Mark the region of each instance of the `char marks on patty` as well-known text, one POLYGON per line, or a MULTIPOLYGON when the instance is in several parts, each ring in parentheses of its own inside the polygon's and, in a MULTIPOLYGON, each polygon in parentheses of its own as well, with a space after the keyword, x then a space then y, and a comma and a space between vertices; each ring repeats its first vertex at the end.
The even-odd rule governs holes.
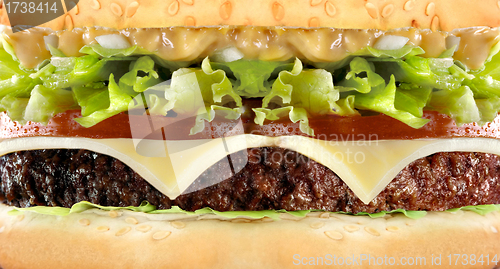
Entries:
POLYGON ((86 150, 62 149, 40 150, 16 152, 0 157, 0 200, 9 205, 21 207, 40 205, 69 207, 83 200, 106 206, 138 206, 143 201, 147 201, 161 209, 165 209, 175 205, 190 211, 206 207, 221 211, 281 209, 292 210, 316 209, 356 213, 361 212, 372 213, 397 209, 438 211, 470 205, 491 204, 500 204, 500 157, 492 154, 459 152, 439 153, 414 161, 400 172, 392 182, 368 205, 364 204, 335 173, 324 166, 294 151, 278 148, 263 147, 250 149, 230 155, 233 164, 247 164, 233 177, 225 161, 220 161, 203 173, 188 189, 184 194, 173 200, 162 194, 122 162, 111 157, 86 150), (220 182, 215 178, 229 178, 220 182))

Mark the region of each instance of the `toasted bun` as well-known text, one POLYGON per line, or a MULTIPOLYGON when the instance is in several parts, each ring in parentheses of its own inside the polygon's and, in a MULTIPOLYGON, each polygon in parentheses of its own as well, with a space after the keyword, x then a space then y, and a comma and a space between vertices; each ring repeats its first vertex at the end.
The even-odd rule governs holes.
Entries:
MULTIPOLYGON (((467 0, 435 0, 431 1, 409 0, 369 0, 255 0, 250 2, 246 0, 129 0, 124 1, 106 0, 80 0, 76 6, 66 15, 58 18, 44 25, 55 30, 70 29, 81 27, 102 26, 116 29, 181 26, 240 25, 347 28, 366 29, 389 29, 407 27, 449 31, 458 28, 477 26, 500 27, 500 3, 496 0, 471 1, 467 0)), ((2 24, 9 25, 6 11, 3 7, 0 20, 2 24)), ((74 7, 76 2, 67 1, 69 8, 74 7)))
MULTIPOLYGON (((59 217, 27 212, 23 215, 11 216, 6 213, 12 208, 1 205, 0 210, 0 264, 4 269, 19 268, 189 268, 302 268, 298 264, 312 264, 310 257, 315 257, 315 263, 322 263, 317 257, 323 257, 323 265, 327 268, 331 260, 340 263, 343 257, 347 263, 350 257, 358 258, 361 264, 351 268, 372 268, 375 263, 412 262, 419 268, 470 268, 470 264, 461 266, 475 256, 476 260, 483 256, 483 266, 477 263, 475 268, 494 268, 493 257, 500 252, 500 212, 495 212, 482 216, 474 212, 460 211, 455 213, 443 212, 431 212, 421 219, 414 220, 400 214, 374 219, 367 216, 354 216, 316 212, 302 219, 283 214, 283 220, 274 221, 270 219, 250 220, 241 218, 229 220, 214 216, 158 215, 120 211, 108 212, 92 210, 63 217, 59 217), (456 263, 454 254, 466 255, 456 263), (435 265, 437 257, 441 257, 441 266, 435 265), (452 256, 451 265, 448 255, 452 256), (360 261, 364 256, 368 260, 360 261)), ((404 268, 405 266, 389 266, 377 265, 377 268, 404 268)))

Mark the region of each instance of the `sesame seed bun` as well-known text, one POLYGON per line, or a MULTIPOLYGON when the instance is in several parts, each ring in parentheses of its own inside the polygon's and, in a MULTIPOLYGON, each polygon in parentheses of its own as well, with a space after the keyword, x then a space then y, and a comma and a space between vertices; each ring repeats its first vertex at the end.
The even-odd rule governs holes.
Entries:
MULTIPOLYGON (((456 254, 466 254, 470 262, 472 255, 476 255, 476 260, 483 256, 483 265, 477 264, 474 268, 494 268, 493 257, 500 252, 500 212, 495 212, 482 216, 474 212, 460 211, 455 213, 443 212, 430 212, 423 218, 414 220, 399 214, 373 219, 367 216, 355 216, 316 212, 304 218, 297 218, 284 213, 281 220, 274 221, 270 219, 252 220, 241 218, 231 220, 213 216, 159 215, 119 211, 107 212, 92 210, 63 217, 58 217, 27 212, 23 215, 11 216, 6 213, 12 208, 0 204, 0 266, 5 269, 16 268, 185 268, 302 268, 301 264, 311 264, 311 256, 319 265, 321 260, 316 257, 323 257, 323 265, 318 268, 329 267, 330 260, 340 263, 342 258, 347 262, 349 257, 368 258, 349 268, 371 268, 383 259, 388 263, 420 262, 418 268, 471 268, 460 264, 467 261, 461 258, 455 265, 456 254), (432 260, 441 256, 441 265, 432 265, 432 260), (451 264, 448 255, 452 255, 451 264), (486 259, 489 254, 489 265, 486 259)), ((385 262, 376 268, 403 268, 406 266, 386 266, 385 262)))
MULTIPOLYGON (((43 25, 55 30, 70 29, 81 27, 101 26, 119 29, 132 27, 137 28, 183 26, 236 25, 348 28, 361 29, 390 29, 406 27, 450 31, 457 28, 477 26, 500 27, 500 3, 496 0, 471 1, 467 0, 435 0, 431 1, 409 0, 368 0, 256 0, 252 1, 236 0, 153 0, 149 1, 133 0, 120 1, 108 0, 80 0, 76 6, 74 2, 68 1, 68 7, 73 7, 69 13, 43 25)), ((0 23, 9 25, 6 11, 4 6, 0 13, 0 23)))

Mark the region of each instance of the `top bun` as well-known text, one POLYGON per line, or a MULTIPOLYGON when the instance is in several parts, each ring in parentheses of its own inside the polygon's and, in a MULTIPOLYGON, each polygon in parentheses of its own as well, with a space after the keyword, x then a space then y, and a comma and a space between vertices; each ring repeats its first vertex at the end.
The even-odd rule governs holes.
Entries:
MULTIPOLYGON (((500 27, 500 2, 496 0, 483 0, 479 1, 463 0, 277 0, 125 0, 80 0, 75 7, 75 2, 66 1, 71 9, 69 13, 41 26, 58 30, 97 26, 120 29, 127 28, 141 28, 183 26, 249 25, 260 26, 321 27, 364 29, 377 29, 386 30, 405 27, 449 31, 458 28, 481 26, 500 27)), ((10 25, 4 6, 0 11, 0 23, 10 25)))

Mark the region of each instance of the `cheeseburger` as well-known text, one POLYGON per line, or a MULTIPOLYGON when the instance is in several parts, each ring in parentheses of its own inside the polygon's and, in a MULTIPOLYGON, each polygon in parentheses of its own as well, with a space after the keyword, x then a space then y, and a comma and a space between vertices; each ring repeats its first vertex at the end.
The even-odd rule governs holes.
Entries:
POLYGON ((0 4, 0 268, 287 268, 343 266, 357 268, 396 268, 412 266, 419 268, 500 268, 500 90, 500 3, 496 0, 471 1, 463 0, 251 0, 96 0, 64 1, 64 15, 36 27, 16 24, 9 20, 13 1, 0 4))

